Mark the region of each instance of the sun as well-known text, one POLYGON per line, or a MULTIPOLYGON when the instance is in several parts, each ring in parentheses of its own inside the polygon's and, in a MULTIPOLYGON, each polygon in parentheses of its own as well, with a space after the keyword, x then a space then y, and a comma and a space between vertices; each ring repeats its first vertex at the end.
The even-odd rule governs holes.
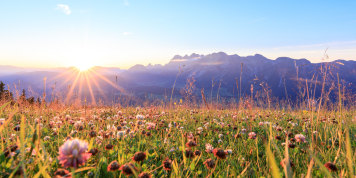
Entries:
POLYGON ((88 70, 94 67, 94 66, 89 64, 83 63, 81 64, 79 64, 75 66, 79 71, 83 72, 88 70))

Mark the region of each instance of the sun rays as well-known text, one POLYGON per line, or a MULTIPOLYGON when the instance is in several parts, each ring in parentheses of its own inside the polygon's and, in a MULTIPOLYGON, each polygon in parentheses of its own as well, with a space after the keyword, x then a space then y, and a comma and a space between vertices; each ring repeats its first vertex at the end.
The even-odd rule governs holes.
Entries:
POLYGON ((77 68, 73 67, 66 70, 48 80, 50 82, 55 82, 60 84, 58 89, 62 92, 63 100, 66 104, 69 104, 75 100, 87 104, 96 105, 102 97, 105 101, 109 98, 107 93, 103 91, 104 84, 114 88, 114 92, 126 93, 122 87, 118 85, 117 81, 114 80, 112 81, 106 76, 97 71, 96 71, 95 67, 88 68, 77 68))

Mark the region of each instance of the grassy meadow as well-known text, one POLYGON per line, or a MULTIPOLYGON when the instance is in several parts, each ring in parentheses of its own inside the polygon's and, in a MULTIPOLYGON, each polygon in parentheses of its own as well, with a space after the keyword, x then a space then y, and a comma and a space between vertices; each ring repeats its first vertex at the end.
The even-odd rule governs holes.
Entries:
POLYGON ((141 108, 127 107, 123 108, 115 107, 84 107, 80 108, 32 106, 25 107, 4 103, 1 107, 0 115, 1 121, 0 131, 1 135, 0 177, 161 177, 354 177, 355 172, 356 124, 355 109, 334 111, 326 110, 311 111, 303 110, 272 110, 256 108, 245 109, 241 108, 221 109, 193 108, 177 105, 171 108, 159 107, 145 107, 141 108), (81 140, 74 144, 75 139, 81 140), (68 141, 73 141, 64 146, 68 141))

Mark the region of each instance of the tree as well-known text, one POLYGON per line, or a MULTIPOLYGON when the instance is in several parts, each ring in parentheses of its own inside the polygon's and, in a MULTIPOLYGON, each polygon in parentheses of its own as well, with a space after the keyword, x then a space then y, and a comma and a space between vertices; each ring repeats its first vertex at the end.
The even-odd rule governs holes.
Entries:
POLYGON ((2 99, 5 91, 5 85, 1 80, 0 85, 0 101, 2 99))
POLYGON ((41 103, 42 103, 40 98, 38 96, 37 101, 37 103, 40 107, 41 103))
POLYGON ((22 93, 19 99, 19 100, 23 102, 26 101, 26 90, 24 89, 23 88, 22 93))
POLYGON ((23 88, 21 96, 25 98, 26 98, 26 90, 24 89, 23 88))
POLYGON ((35 100, 35 98, 33 97, 29 97, 27 100, 29 104, 32 104, 30 105, 34 104, 35 100))

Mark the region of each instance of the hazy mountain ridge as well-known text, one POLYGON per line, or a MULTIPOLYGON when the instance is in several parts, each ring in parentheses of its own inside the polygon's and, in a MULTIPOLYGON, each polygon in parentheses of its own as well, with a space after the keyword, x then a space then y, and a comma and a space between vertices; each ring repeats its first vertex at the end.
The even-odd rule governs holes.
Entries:
MULTIPOLYGON (((216 96, 220 84, 219 96, 226 98, 238 97, 236 82, 240 85, 239 80, 242 66, 242 72, 241 91, 242 95, 250 95, 251 85, 254 87, 254 93, 258 91, 262 92, 261 84, 267 85, 272 92, 273 97, 295 99, 299 90, 298 85, 306 85, 306 80, 311 84, 316 82, 320 82, 322 74, 320 72, 321 63, 312 63, 306 59, 294 59, 287 57, 280 57, 274 60, 269 59, 259 54, 251 56, 228 55, 222 52, 205 55, 194 54, 182 56, 176 55, 166 65, 136 65, 126 70, 113 67, 96 67, 92 69, 97 73, 106 77, 112 84, 109 84, 98 77, 93 77, 90 79, 96 79, 97 83, 105 93, 101 92, 93 86, 94 93, 99 96, 111 98, 113 95, 117 96, 121 94, 142 97, 152 94, 157 97, 170 96, 175 79, 176 81, 174 96, 180 97, 181 96, 179 91, 185 87, 187 78, 195 78, 195 87, 194 94, 200 96, 200 89, 204 88, 205 92, 216 96), (119 92, 114 88, 113 84, 117 85, 123 88, 126 92, 119 92), (214 86, 212 89, 212 82, 215 82, 214 86)), ((58 92, 65 92, 64 88, 68 88, 74 80, 74 77, 67 76, 66 83, 63 78, 52 79, 70 69, 49 69, 46 71, 37 71, 12 74, 0 76, 0 80, 12 84, 21 83, 19 87, 30 88, 38 93, 43 92, 43 78, 47 76, 48 86, 56 85, 58 92)), ((327 86, 332 86, 332 82, 337 82, 336 74, 338 74, 343 83, 352 94, 356 94, 356 61, 337 60, 332 62, 328 62, 330 74, 328 76, 327 86)), ((316 90, 316 97, 320 92, 321 88, 318 83, 316 90)))

